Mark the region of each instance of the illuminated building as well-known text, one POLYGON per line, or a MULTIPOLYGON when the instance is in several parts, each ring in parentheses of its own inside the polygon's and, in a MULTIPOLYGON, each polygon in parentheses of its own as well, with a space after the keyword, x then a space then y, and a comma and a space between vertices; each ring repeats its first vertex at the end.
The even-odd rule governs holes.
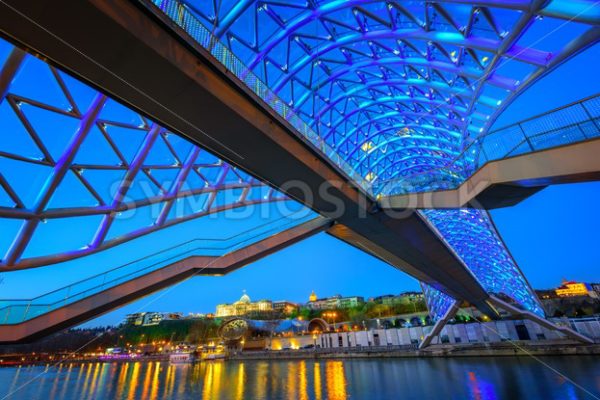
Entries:
POLYGON ((587 296, 594 297, 594 298, 598 297, 597 293, 591 289, 591 286, 587 284, 573 281, 563 281, 563 284, 555 290, 557 296, 562 297, 587 296))
POLYGON ((423 293, 415 292, 407 292, 397 295, 382 295, 373 298, 369 300, 373 302, 391 306, 401 304, 406 305, 424 300, 423 293))
POLYGON ((316 310, 321 310, 343 308, 350 308, 359 306, 364 304, 364 298, 361 296, 355 296, 343 297, 339 294, 334 296, 329 297, 320 299, 314 299, 314 291, 310 297, 306 305, 309 309, 316 310))
POLYGON ((187 318, 196 319, 210 319, 215 317, 216 316, 212 313, 189 313, 187 317, 187 318))
POLYGON ((252 302, 249 296, 244 292, 244 293, 239 300, 231 304, 219 304, 216 308, 216 317, 241 316, 253 313, 259 313, 272 312, 274 311, 273 302, 269 300, 260 300, 256 302, 252 302))
POLYGON ((182 314, 173 312, 162 313, 158 312, 142 312, 140 313, 128 314, 125 319, 125 324, 129 325, 144 326, 148 326, 157 325, 161 322, 165 320, 177 320, 182 318, 182 314))

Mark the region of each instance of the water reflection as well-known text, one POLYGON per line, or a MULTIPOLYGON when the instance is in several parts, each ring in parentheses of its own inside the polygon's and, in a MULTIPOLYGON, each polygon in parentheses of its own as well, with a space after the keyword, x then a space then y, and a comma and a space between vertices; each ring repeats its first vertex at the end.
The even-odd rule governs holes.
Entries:
POLYGON ((395 398, 410 399, 447 398, 483 400, 526 398, 565 399, 585 399, 591 397, 571 382, 569 378, 594 394, 600 393, 600 363, 593 357, 557 358, 544 360, 555 369, 565 372, 569 379, 565 379, 537 361, 525 358, 485 359, 426 359, 366 360, 323 360, 219 362, 175 366, 162 362, 119 364, 92 363, 84 365, 67 364, 49 368, 41 367, 0 368, 0 398, 18 389, 11 399, 36 398, 69 400, 82 399, 159 399, 166 398, 211 400, 216 399, 294 399, 307 400, 386 399, 395 398))
POLYGON ((333 400, 343 400, 347 398, 346 387, 346 381, 343 361, 327 361, 325 364, 326 373, 327 391, 327 398, 333 400))
POLYGON ((322 388, 321 376, 320 363, 314 363, 314 388, 315 400, 322 400, 322 393, 321 386, 322 388))

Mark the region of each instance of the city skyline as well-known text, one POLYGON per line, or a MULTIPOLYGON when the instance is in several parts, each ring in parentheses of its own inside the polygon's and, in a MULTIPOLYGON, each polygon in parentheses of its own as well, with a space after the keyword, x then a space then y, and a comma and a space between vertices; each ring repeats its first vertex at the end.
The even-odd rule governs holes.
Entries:
MULTIPOLYGON (((422 294, 421 290, 412 291, 408 290, 397 293, 381 293, 377 295, 367 296, 369 297, 353 293, 344 293, 338 292, 327 293, 323 295, 316 294, 313 290, 306 299, 270 298, 255 298, 249 295, 247 290, 243 289, 242 292, 242 297, 247 296, 249 297, 249 301, 254 302, 268 301, 273 303, 278 302, 291 302, 301 307, 306 306, 314 300, 309 299, 314 292, 317 296, 317 301, 341 296, 342 298, 355 297, 363 297, 365 302, 372 301, 378 297, 387 296, 395 296, 399 297, 416 293, 422 294)), ((600 284, 596 282, 582 282, 575 279, 572 280, 563 278, 561 282, 553 287, 533 288, 536 291, 554 291, 559 289, 564 283, 587 284, 600 284)), ((189 311, 187 315, 197 314, 198 315, 207 315, 212 314, 216 315, 215 310, 209 311, 205 310, 189 311)), ((224 300, 217 304, 217 307, 221 305, 231 305, 241 300, 238 298, 234 299, 224 300)), ((179 312, 179 310, 159 310, 161 311, 147 309, 149 310, 142 310, 139 312, 179 312)))

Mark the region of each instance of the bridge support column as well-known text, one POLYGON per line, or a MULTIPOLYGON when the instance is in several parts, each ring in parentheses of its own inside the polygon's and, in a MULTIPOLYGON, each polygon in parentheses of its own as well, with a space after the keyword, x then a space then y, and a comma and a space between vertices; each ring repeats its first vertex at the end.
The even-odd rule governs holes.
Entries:
POLYGON ((438 320, 433 327, 433 329, 425 336, 423 340, 419 345, 419 349, 422 349, 428 347, 433 339, 434 338, 439 335, 444 326, 448 323, 447 322, 455 316, 459 310, 461 302, 460 300, 455 300, 451 307, 447 310, 443 317, 438 320))
POLYGON ((511 315, 524 318, 536 323, 548 329, 554 330, 564 334, 569 338, 587 344, 594 344, 593 340, 583 335, 568 327, 558 325, 529 311, 520 309, 492 295, 491 295, 488 302, 495 307, 503 309, 511 314, 511 315))

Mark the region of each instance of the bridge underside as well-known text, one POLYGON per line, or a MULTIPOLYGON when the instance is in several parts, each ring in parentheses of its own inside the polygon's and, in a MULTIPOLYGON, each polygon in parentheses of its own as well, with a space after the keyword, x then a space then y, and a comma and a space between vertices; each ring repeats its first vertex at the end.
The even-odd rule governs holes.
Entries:
MULTIPOLYGON (((222 17, 223 26, 213 26, 216 36, 207 47, 194 40, 192 30, 203 26, 193 18, 204 13, 171 0, 162 2, 54 1, 23 2, 14 0, 0 3, 0 33, 16 45, 46 62, 71 106, 77 96, 70 92, 63 70, 96 89, 92 105, 87 110, 54 105, 22 94, 12 86, 28 54, 15 48, 0 71, 0 106, 8 104, 37 146, 44 145, 21 107, 32 106, 75 118, 79 127, 67 150, 57 156, 48 151, 40 157, 16 155, 0 147, 2 156, 21 163, 42 165, 53 170, 33 202, 22 201, 13 184, 0 175, 0 185, 14 204, 0 207, 0 217, 22 222, 0 265, 0 271, 13 271, 63 262, 107 250, 186 221, 251 205, 290 202, 322 216, 283 231, 282 227, 243 249, 217 255, 186 258, 19 324, 0 326, 0 342, 28 340, 82 321, 211 267, 214 274, 236 268, 320 231, 325 231, 413 276, 423 283, 432 314, 443 317, 456 299, 465 300, 493 319, 499 315, 490 301, 490 292, 505 295, 528 312, 543 316, 541 306, 484 209, 511 205, 552 183, 598 179, 600 166, 594 156, 600 149, 598 140, 497 160, 474 170, 471 158, 462 158, 459 149, 470 149, 465 143, 478 141, 478 133, 487 130, 505 103, 486 118, 480 111, 495 107, 483 83, 459 104, 453 103, 447 114, 426 115, 416 143, 397 143, 414 133, 422 114, 434 114, 439 107, 432 97, 452 88, 419 78, 410 79, 410 95, 395 94, 396 111, 372 111, 382 103, 363 94, 373 88, 362 79, 357 88, 335 96, 325 95, 317 81, 306 96, 325 99, 323 115, 301 109, 298 98, 279 99, 302 68, 321 65, 314 54, 298 60, 275 85, 280 93, 262 92, 262 80, 254 75, 268 59, 269 43, 252 49, 258 53, 249 67, 232 70, 234 28, 222 17), (102 217, 92 241, 76 251, 24 258, 31 236, 45 221, 83 215, 102 217), (464 181, 451 190, 401 194, 378 190, 407 171, 392 166, 420 163, 422 151, 460 161, 460 170, 436 160, 425 166, 425 172, 437 169, 464 181), (115 127, 141 131, 144 143, 129 160, 121 154, 118 143, 110 143, 122 161, 112 166, 77 163, 76 152, 94 126, 109 140, 115 127), (70 173, 80 180, 100 203, 89 207, 49 207, 53 194, 70 173), (110 237, 116 215, 155 204, 163 207, 150 226, 110 237), (103 201, 94 184, 85 180, 89 170, 120 169, 126 176, 108 201, 103 201), (176 155, 169 134, 174 131, 194 144, 186 157, 150 163, 148 154, 162 142, 176 155), (137 174, 145 173, 160 190, 148 199, 125 200, 137 174), (170 216, 179 199, 207 195, 208 204, 178 219, 170 216), (104 104, 116 100, 125 105, 135 122, 104 117, 104 104), (390 126, 377 131, 372 141, 359 137, 364 134, 361 118, 373 123, 384 118, 390 126), (393 139, 395 159, 386 159, 387 143, 378 142, 386 129, 399 130, 393 139), (346 108, 338 122, 332 116, 337 103, 349 105, 354 94, 361 100, 356 110, 346 108), (421 146, 408 164, 398 158, 403 151, 421 146), (237 189, 235 199, 218 203, 219 195, 237 189), (170 185, 162 184, 160 171, 172 170, 170 185), (446 143, 442 149, 425 149, 425 142, 446 143), (197 176, 204 182, 186 188, 189 176, 197 176), (345 129, 357 137, 338 137, 345 129), (411 112, 401 108, 402 102, 410 102, 411 112), (477 202, 479 209, 460 207, 477 202), (217 42, 226 37, 231 48, 217 42), (168 5, 177 18, 165 14, 168 5), (220 171, 210 179, 208 169, 220 171), (355 148, 342 156, 351 143, 355 148)), ((600 32, 595 27, 585 31, 562 52, 553 54, 530 49, 514 54, 520 34, 538 14, 593 25, 597 18, 589 14, 567 15, 556 0, 553 7, 541 8, 546 2, 514 3, 520 16, 512 33, 504 34, 486 7, 507 7, 503 2, 470 7, 469 32, 481 11, 500 39, 463 41, 467 35, 438 3, 424 10, 434 9, 462 33, 459 58, 441 49, 448 59, 471 57, 480 65, 473 69, 445 66, 459 75, 464 82, 475 85, 477 78, 508 93, 506 101, 569 57, 594 44, 600 32), (494 66, 508 55, 535 67, 526 85, 492 76, 494 66), (489 51, 493 60, 488 64, 476 52, 489 51)), ((407 38, 455 46, 456 36, 422 32, 419 26, 407 38)), ((356 19, 364 33, 343 38, 349 43, 373 40, 366 22, 356 19)), ((357 70, 342 64, 339 73, 329 70, 324 83, 339 85, 338 77, 357 70)), ((334 7, 313 10, 309 20, 327 21, 334 7)), ((341 13, 353 5, 370 19, 372 14, 352 1, 335 3, 341 13)), ((315 48, 316 55, 342 49, 325 42, 315 48)), ((423 65, 440 76, 439 63, 419 60, 415 65, 423 65)), ((403 37, 402 57, 418 49, 403 37)), ((387 38, 392 33, 380 32, 375 39, 387 38)), ((255 2, 245 1, 242 8, 251 9, 255 2)), ((416 22, 405 9, 400 13, 416 22)), ((369 57, 378 59, 376 49, 369 57)))

